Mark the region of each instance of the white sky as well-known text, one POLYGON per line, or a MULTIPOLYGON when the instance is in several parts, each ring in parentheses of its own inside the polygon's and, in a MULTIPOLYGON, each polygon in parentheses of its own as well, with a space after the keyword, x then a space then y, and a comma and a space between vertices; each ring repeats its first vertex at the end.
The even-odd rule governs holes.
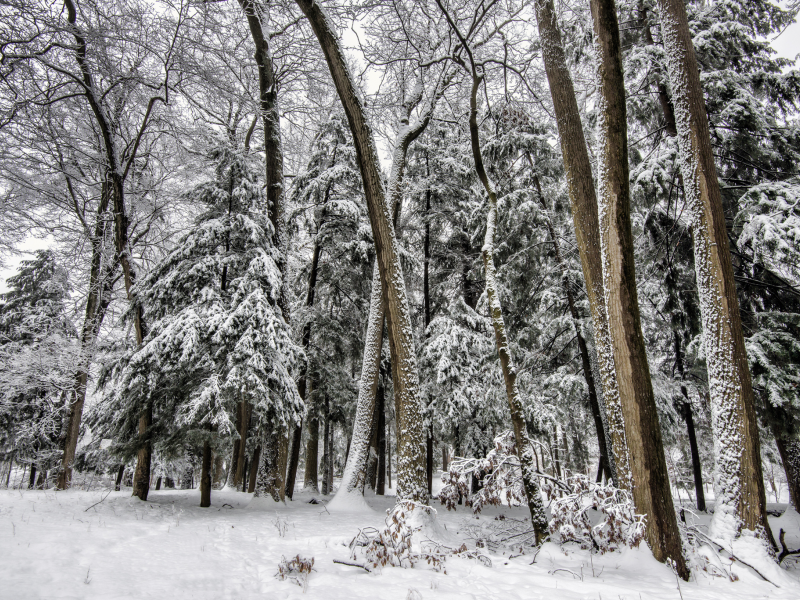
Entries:
MULTIPOLYGON (((20 261, 30 258, 36 250, 47 248, 49 244, 47 239, 28 238, 20 247, 21 255, 8 257, 4 261, 5 265, 0 270, 0 293, 7 291, 5 279, 15 274, 20 261)), ((772 40, 772 45, 781 57, 793 59, 800 53, 800 22, 795 22, 776 38, 772 40)))

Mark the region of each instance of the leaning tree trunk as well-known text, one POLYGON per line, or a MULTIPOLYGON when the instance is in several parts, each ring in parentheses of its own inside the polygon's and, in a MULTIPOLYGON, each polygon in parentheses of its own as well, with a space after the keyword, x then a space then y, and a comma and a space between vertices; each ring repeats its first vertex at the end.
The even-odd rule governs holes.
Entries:
MULTIPOLYGON (((427 502, 425 479, 423 419, 411 318, 397 241, 391 219, 391 209, 386 200, 378 156, 371 129, 363 109, 364 103, 361 99, 343 53, 335 28, 320 4, 311 0, 297 0, 298 5, 308 19, 321 47, 346 114, 355 143, 357 159, 360 167, 377 256, 383 300, 386 316, 396 402, 396 415, 398 427, 398 499, 408 499, 427 502)), ((400 166, 393 164, 393 170, 400 166)))
POLYGON ((662 562, 673 561, 680 576, 688 580, 689 572, 683 557, 655 402, 639 315, 631 225, 626 110, 619 31, 614 0, 590 0, 594 26, 600 107, 598 114, 599 153, 598 160, 599 215, 605 296, 632 474, 632 494, 637 512, 646 515, 646 538, 655 558, 662 562))
POLYGON ((682 174, 693 234, 695 263, 703 329, 703 337, 712 406, 712 423, 716 464, 715 488, 716 504, 710 530, 711 537, 728 539, 743 529, 762 531, 771 545, 775 544, 766 516, 766 498, 761 463, 759 432, 756 419, 751 378, 745 348, 724 213, 711 144, 708 121, 684 0, 658 0, 663 41, 667 59, 667 68, 675 111, 682 174))
POLYGON ((531 441, 528 436, 521 399, 516 381, 517 369, 512 357, 503 317, 501 304, 496 281, 496 268, 494 264, 494 249, 497 215, 497 197, 495 189, 484 168, 480 147, 477 102, 477 95, 484 77, 477 73, 473 64, 469 122, 472 152, 477 174, 487 194, 488 207, 483 252, 487 298, 504 380, 524 486, 537 545, 541 543, 547 533, 548 526, 538 482, 531 441))
POLYGON ((607 432, 610 439, 609 462, 617 485, 624 489, 630 489, 630 466, 618 385, 604 296, 600 236, 596 197, 590 160, 581 122, 577 101, 564 50, 552 0, 534 0, 545 68, 551 93, 559 134, 576 237, 593 325, 598 365, 608 426, 607 432))

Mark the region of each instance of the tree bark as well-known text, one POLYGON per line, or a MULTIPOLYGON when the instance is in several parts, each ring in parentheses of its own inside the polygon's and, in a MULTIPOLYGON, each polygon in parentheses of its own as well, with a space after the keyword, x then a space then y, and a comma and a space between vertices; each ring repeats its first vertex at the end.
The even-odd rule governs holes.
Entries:
POLYGON ((637 512, 646 515, 646 538, 655 558, 662 562, 673 560, 679 576, 688 580, 689 572, 683 556, 662 441, 639 314, 631 225, 626 110, 618 21, 614 0, 590 0, 594 26, 598 81, 601 101, 598 116, 599 149, 598 166, 599 214, 604 290, 631 467, 633 499, 637 512))
POLYGON ((704 494, 701 464, 697 443, 692 411, 687 389, 683 382, 685 378, 685 371, 681 346, 681 339, 680 335, 677 331, 673 331, 673 340, 674 350, 676 357, 676 365, 681 382, 681 392, 683 397, 683 401, 681 405, 681 413, 686 424, 690 444, 693 472, 696 494, 697 506, 698 510, 704 512, 706 508, 704 494))
POLYGON ((285 495, 292 500, 297 476, 301 443, 303 421, 302 421, 296 426, 293 433, 289 460, 289 464, 286 479, 286 490, 285 495))
MULTIPOLYGON (((232 456, 227 475, 227 486, 235 490, 237 488, 236 479, 236 474, 239 469, 239 462, 244 460, 244 456, 241 449, 240 439, 233 440, 232 456)), ((238 402, 236 405, 235 426, 237 433, 241 431, 242 427, 243 414, 242 413, 242 402, 238 402)))
POLYGON ((120 488, 125 468, 125 464, 119 466, 118 471, 116 478, 115 485, 115 491, 120 491, 120 488))
POLYGON ((306 445, 305 458, 304 481, 304 489, 313 491, 315 493, 319 493, 318 484, 318 451, 319 429, 319 420, 315 411, 309 416, 308 423, 308 437, 306 445))
POLYGON ((378 462, 377 469, 376 495, 385 495, 386 465, 386 422, 385 415, 384 394, 380 394, 378 406, 376 408, 378 415, 377 436, 378 434, 377 445, 378 462))
POLYGON ((33 489, 36 481, 36 477, 37 469, 35 465, 31 463, 30 469, 28 485, 28 489, 33 489))
POLYGON ((323 438, 323 443, 322 472, 322 481, 321 492, 324 496, 329 494, 328 483, 328 468, 329 464, 328 457, 328 452, 330 429, 330 420, 327 408, 327 402, 326 405, 326 409, 324 417, 323 438))
POLYGON ((683 0, 658 0, 662 34, 675 113, 684 189, 690 215, 706 358, 712 407, 712 420, 717 475, 715 479, 715 511, 709 535, 726 539, 744 529, 762 532, 772 546, 776 547, 766 516, 766 498, 761 463, 759 432, 755 412, 752 385, 746 353, 721 195, 716 171, 698 66, 688 25, 686 9, 683 0))
MULTIPOLYGON (((425 485, 422 416, 412 323, 399 254, 399 248, 391 220, 391 208, 386 201, 377 152, 371 128, 363 111, 364 104, 357 91, 334 27, 321 5, 313 0, 297 0, 298 5, 308 19, 318 39, 346 114, 355 143, 357 159, 360 167, 375 244, 386 316, 395 390, 396 414, 398 433, 398 498, 427 502, 425 485)), ((400 181, 393 174, 389 181, 400 181)), ((393 171, 402 167, 393 163, 393 171)))
POLYGON ((250 466, 248 477, 248 482, 247 493, 254 493, 257 478, 258 468, 260 463, 261 445, 258 445, 254 451, 252 460, 250 466))
POLYGON ((212 480, 211 476, 212 460, 211 444, 206 440, 203 447, 203 454, 200 483, 201 497, 200 507, 210 507, 211 503, 211 496, 212 480))
POLYGON ((604 296, 599 223, 596 197, 590 161, 573 84, 569 71, 552 0, 534 0, 545 68, 552 97, 565 169, 575 231, 592 319, 600 378, 607 419, 609 443, 607 448, 609 463, 616 485, 624 489, 630 489, 630 469, 625 431, 604 296))

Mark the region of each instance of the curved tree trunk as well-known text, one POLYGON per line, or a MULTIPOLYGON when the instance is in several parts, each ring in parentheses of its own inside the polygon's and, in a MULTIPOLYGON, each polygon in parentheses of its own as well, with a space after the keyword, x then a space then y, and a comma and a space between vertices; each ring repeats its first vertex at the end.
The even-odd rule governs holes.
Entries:
POLYGON ((607 432, 610 439, 609 462, 617 485, 624 489, 630 489, 630 469, 625 431, 604 296, 597 203, 590 160, 581 122, 577 101, 568 67, 552 0, 534 0, 545 68, 552 97, 565 169, 575 231, 592 319, 599 372, 608 426, 607 432))
POLYGON ((531 522, 535 532, 537 545, 542 542, 548 531, 548 524, 539 487, 531 442, 528 436, 521 399, 516 381, 517 369, 512 357, 505 327, 501 303, 497 288, 494 260, 494 249, 497 215, 497 197, 495 189, 484 168, 480 147, 479 128, 477 117, 477 94, 483 79, 482 75, 478 75, 473 64, 470 106, 469 125, 473 158, 477 174, 487 194, 488 207, 483 252, 487 298, 505 385, 525 492, 531 517, 531 522))
POLYGON ((716 465, 715 488, 715 511, 710 530, 710 536, 728 539, 743 529, 762 531, 774 548, 775 543, 766 518, 766 499, 761 463, 759 432, 755 414, 752 384, 747 360, 722 202, 711 144, 708 122, 698 68, 683 0, 658 0, 662 34, 675 113, 684 189, 690 213, 698 287, 711 400, 716 465))
POLYGON ((590 0, 594 25, 598 81, 601 101, 598 113, 599 151, 598 162, 599 217, 603 267, 603 284, 614 353, 615 364, 632 472, 632 492, 637 512, 646 515, 646 538, 655 558, 662 562, 672 559, 681 578, 688 579, 689 572, 683 557, 655 402, 639 315, 631 225, 626 110, 619 31, 614 0, 590 0))

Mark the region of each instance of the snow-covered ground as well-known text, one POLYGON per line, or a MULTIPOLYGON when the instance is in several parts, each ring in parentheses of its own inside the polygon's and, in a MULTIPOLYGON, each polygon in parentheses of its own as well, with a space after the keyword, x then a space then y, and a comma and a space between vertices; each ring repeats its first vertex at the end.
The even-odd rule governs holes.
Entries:
MULTIPOLYGON (((148 503, 130 497, 130 492, 72 491, 67 492, 0 490, 0 599, 145 598, 155 600, 204 599, 271 599, 294 598, 396 600, 416 599, 602 599, 727 600, 734 598, 800 599, 799 571, 777 571, 777 588, 739 564, 723 565, 739 579, 735 582, 696 571, 690 582, 678 582, 671 568, 655 561, 647 548, 597 555, 570 545, 545 544, 531 565, 534 555, 487 548, 481 549, 491 557, 492 567, 464 558, 448 558, 445 575, 425 565, 409 569, 386 567, 374 573, 332 562, 349 559, 348 544, 361 527, 382 525, 386 509, 393 505, 394 496, 368 498, 369 509, 353 513, 329 513, 323 504, 309 504, 310 494, 297 493, 295 501, 282 505, 237 492, 213 492, 211 508, 199 509, 199 491, 151 491, 148 503), (275 579, 281 557, 291 558, 297 555, 314 559, 314 568, 305 591, 295 583, 275 579)), ((438 509, 438 519, 449 535, 474 545, 474 531, 500 523, 495 517, 524 518, 524 509, 490 506, 476 519, 466 508, 454 513, 438 509)), ((800 547, 800 516, 791 511, 773 522, 776 533, 781 526, 787 531, 786 541, 790 547, 800 547)))

